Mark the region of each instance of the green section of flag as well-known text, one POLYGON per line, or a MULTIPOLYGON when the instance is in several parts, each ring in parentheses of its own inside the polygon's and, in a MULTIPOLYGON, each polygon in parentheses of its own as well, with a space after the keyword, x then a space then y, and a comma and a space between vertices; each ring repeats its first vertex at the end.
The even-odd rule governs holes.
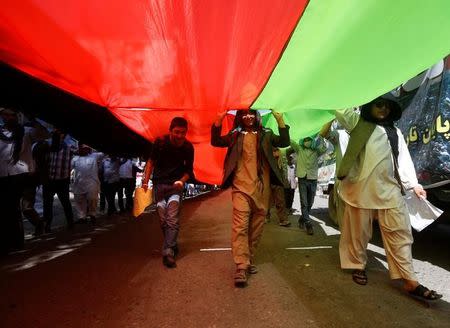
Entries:
MULTIPOLYGON (((291 126, 291 135, 296 139, 318 131, 323 124, 333 116, 324 110, 354 107, 367 102, 379 95, 386 93, 435 63, 450 53, 450 0, 339 0, 311 0, 296 29, 284 53, 262 93, 251 108, 270 108, 286 113, 286 120, 291 126)), ((274 128, 276 123, 270 118, 268 126, 274 128)))

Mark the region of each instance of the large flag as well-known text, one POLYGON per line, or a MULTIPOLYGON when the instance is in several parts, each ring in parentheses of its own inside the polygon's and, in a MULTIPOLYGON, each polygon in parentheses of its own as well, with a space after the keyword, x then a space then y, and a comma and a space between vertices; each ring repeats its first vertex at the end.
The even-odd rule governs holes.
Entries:
MULTIPOLYGON (((58 88, 77 98, 106 109, 137 134, 149 140, 166 133, 172 116, 184 116, 190 123, 188 137, 196 147, 195 168, 197 178, 205 182, 220 183, 225 150, 212 148, 209 143, 210 126, 219 110, 240 108, 273 109, 284 113, 294 139, 317 132, 321 125, 333 117, 332 110, 360 105, 393 88, 432 65, 450 53, 450 43, 446 42, 450 33, 450 1, 446 0, 309 0, 64 0, 0 0, 0 61, 28 75, 58 88)), ((268 126, 274 127, 274 121, 268 120, 268 126)), ((51 115, 59 115, 56 109, 51 115)))

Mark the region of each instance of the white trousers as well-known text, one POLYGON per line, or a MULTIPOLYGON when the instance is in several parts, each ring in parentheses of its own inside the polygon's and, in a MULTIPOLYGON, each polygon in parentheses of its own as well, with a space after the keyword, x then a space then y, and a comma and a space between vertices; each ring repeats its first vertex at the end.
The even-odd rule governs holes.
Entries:
POLYGON ((373 219, 378 219, 379 224, 391 279, 404 279, 418 281, 413 269, 411 248, 413 241, 409 219, 409 215, 405 203, 402 203, 400 207, 388 209, 378 209, 374 210, 355 208, 348 204, 345 204, 344 214, 342 223, 339 249, 341 265, 342 269, 365 269, 367 261, 367 247, 372 235, 372 223, 373 219))
POLYGON ((77 211, 78 217, 82 219, 87 217, 85 216, 96 216, 97 207, 98 201, 98 193, 96 192, 88 192, 90 193, 78 194, 74 194, 74 197, 75 207, 77 211))

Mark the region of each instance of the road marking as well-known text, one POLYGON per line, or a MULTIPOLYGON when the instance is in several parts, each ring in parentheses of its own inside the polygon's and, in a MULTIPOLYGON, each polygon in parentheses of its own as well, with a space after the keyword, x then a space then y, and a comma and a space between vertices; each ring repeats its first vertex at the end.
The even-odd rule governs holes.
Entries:
POLYGON ((288 250, 303 250, 320 249, 329 249, 333 247, 331 246, 314 246, 312 247, 297 247, 285 248, 288 250))
POLYGON ((205 252, 220 251, 229 251, 232 249, 230 248, 204 248, 200 249, 201 252, 205 252))

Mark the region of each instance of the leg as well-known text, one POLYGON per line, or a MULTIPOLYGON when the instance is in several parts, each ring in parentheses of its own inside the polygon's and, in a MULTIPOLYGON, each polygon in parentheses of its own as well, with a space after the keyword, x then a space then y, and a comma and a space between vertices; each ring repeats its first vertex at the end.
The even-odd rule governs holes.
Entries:
POLYGON ((86 218, 87 203, 86 196, 88 195, 84 194, 74 194, 75 209, 76 209, 78 217, 78 219, 83 220, 87 219, 86 218))
POLYGON ((248 236, 249 250, 250 258, 249 265, 250 265, 255 261, 253 261, 256 251, 258 245, 262 236, 264 224, 264 219, 266 215, 266 208, 257 208, 251 202, 252 208, 252 213, 249 221, 248 228, 248 236))
POLYGON ((162 250, 163 262, 164 265, 169 268, 173 268, 176 267, 175 257, 178 252, 177 242, 177 238, 179 229, 179 212, 181 196, 179 195, 171 195, 167 200, 163 199, 157 203, 157 209, 160 220, 160 224, 163 234, 164 238, 162 250))
POLYGON ((384 210, 378 210, 378 215, 381 233, 385 250, 391 279, 402 279, 404 283, 403 288, 413 296, 424 300, 433 301, 442 298, 442 294, 439 294, 435 291, 429 289, 419 283, 414 272, 412 257, 412 246, 413 240, 409 218, 409 214, 405 204, 403 202, 400 207, 384 210))
POLYGON ((284 189, 285 193, 285 203, 286 209, 291 210, 292 208, 294 198, 295 190, 296 189, 286 188, 284 189))
POLYGON ((285 206, 286 204, 284 192, 284 188, 281 186, 275 186, 272 190, 272 198, 277 212, 278 220, 280 226, 290 226, 290 223, 288 219, 288 214, 285 206))
POLYGON ((53 203, 55 192, 55 182, 53 181, 48 181, 48 182, 44 184, 42 189, 43 197, 43 214, 45 222, 45 231, 50 233, 53 216, 53 203))
POLYGON ((106 205, 105 187, 105 183, 103 182, 102 181, 100 188, 100 211, 103 212, 104 212, 106 205))
POLYGON ((302 216, 300 221, 299 219, 299 223, 306 224, 304 223, 309 221, 308 201, 307 194, 307 180, 303 178, 298 178, 299 193, 301 210, 302 216))
POLYGON ((122 213, 125 209, 123 198, 124 189, 125 185, 125 179, 123 179, 121 178, 119 183, 117 187, 118 201, 119 208, 122 213))
POLYGON ((274 203, 273 197, 274 195, 274 191, 275 185, 270 185, 270 190, 269 203, 266 215, 265 222, 268 223, 270 222, 271 214, 271 209, 274 203))
POLYGON ((406 207, 403 203, 402 206, 397 208, 382 210, 378 210, 378 218, 382 237, 389 269, 391 279, 402 279, 417 282, 417 278, 414 272, 412 261, 412 248, 413 238, 409 221, 409 216, 406 207))
POLYGON ((310 213, 313 205, 316 193, 317 185, 317 180, 307 180, 307 194, 308 218, 310 213))
POLYGON ((108 207, 107 214, 110 215, 111 215, 117 212, 115 205, 115 193, 116 191, 113 183, 105 183, 105 187, 104 189, 106 200, 108 207))
POLYGON ((135 187, 135 179, 131 178, 133 179, 128 179, 127 178, 125 187, 126 205, 126 210, 131 211, 133 207, 133 194, 135 187))
MULTIPOLYGON (((249 233, 249 220, 251 212, 250 203, 250 199, 244 194, 237 191, 233 191, 232 196, 233 207, 232 230, 232 252, 234 261, 238 269, 248 270, 246 269, 250 264, 249 233)), ((264 218, 266 213, 264 211, 264 218)))
POLYGON ((23 190, 25 176, 21 174, 22 175, 16 175, 0 178, 0 186, 2 190, 1 194, 2 198, 0 201, 2 206, 2 218, 0 230, 0 252, 5 254, 12 249, 22 249, 24 245, 24 239, 23 224, 20 206, 20 201, 23 190))
POLYGON ((179 220, 179 216, 181 201, 181 196, 177 194, 170 196, 167 202, 166 211, 165 231, 164 238, 165 236, 164 245, 164 253, 170 253, 174 256, 174 249, 177 248, 177 240, 179 232, 180 227, 179 220))
POLYGON ((70 200, 70 193, 69 189, 70 185, 70 180, 68 179, 65 179, 57 181, 57 185, 56 192, 61 204, 63 207, 67 223, 68 228, 72 228, 73 226, 73 213, 72 206, 70 200))
POLYGON ((343 222, 340 239, 339 250, 341 268, 346 269, 350 269, 365 270, 367 259, 366 249, 369 241, 372 235, 372 223, 371 210, 356 208, 346 204, 344 213, 343 222))
POLYGON ((308 218, 309 219, 305 220, 305 224, 308 235, 313 235, 314 231, 311 220, 310 219, 310 215, 314 200, 316 191, 316 187, 317 181, 315 180, 306 180, 307 198, 307 206, 308 218))
POLYGON ((30 175, 27 180, 22 196, 21 202, 22 214, 35 228, 35 236, 42 234, 43 230, 43 222, 41 218, 35 209, 36 190, 37 186, 37 180, 34 175, 30 175))
POLYGON ((91 218, 91 220, 95 220, 95 217, 97 213, 98 197, 98 188, 94 188, 96 189, 90 190, 87 194, 87 216, 91 218))

